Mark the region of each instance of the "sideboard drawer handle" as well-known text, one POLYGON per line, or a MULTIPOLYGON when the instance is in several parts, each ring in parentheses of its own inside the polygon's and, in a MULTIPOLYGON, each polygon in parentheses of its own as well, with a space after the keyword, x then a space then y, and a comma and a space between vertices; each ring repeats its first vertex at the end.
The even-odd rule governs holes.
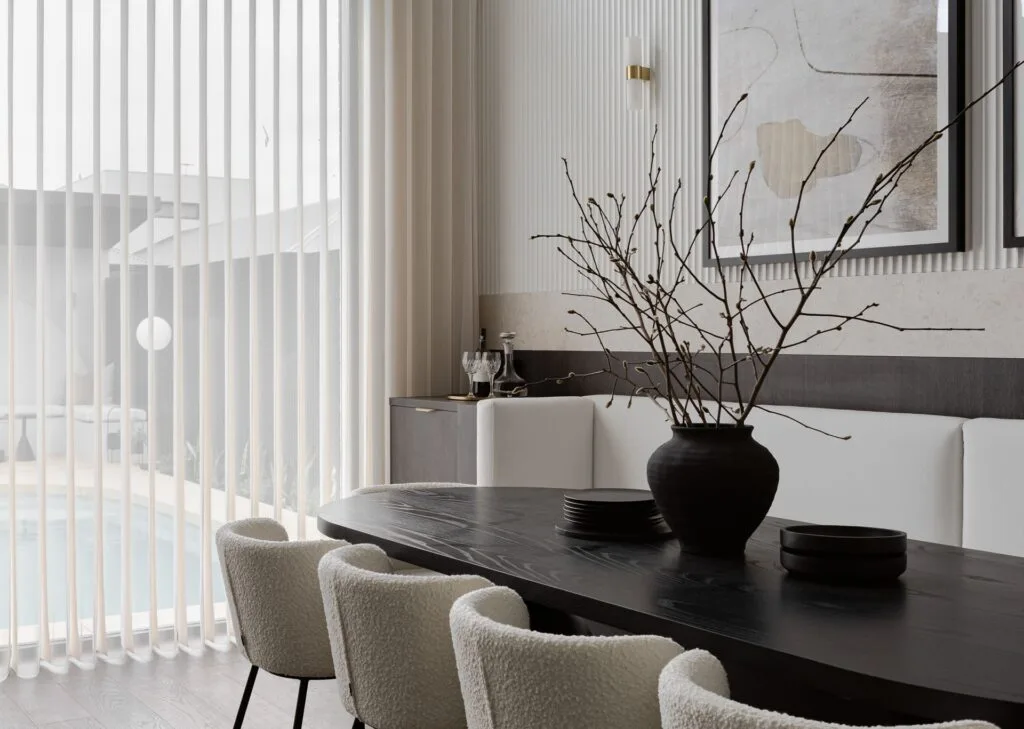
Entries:
POLYGON ((418 407, 414 411, 421 413, 430 413, 435 412, 436 409, 432 408, 428 408, 418 407))

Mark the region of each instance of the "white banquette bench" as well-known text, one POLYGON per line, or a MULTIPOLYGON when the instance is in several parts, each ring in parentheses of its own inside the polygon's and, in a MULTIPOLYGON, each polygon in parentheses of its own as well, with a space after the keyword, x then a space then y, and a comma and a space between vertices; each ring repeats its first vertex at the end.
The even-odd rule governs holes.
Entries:
MULTIPOLYGON (((775 406, 771 409, 833 434, 852 436, 849 440, 838 440, 809 430, 783 416, 759 411, 749 419, 756 439, 771 450, 780 465, 780 487, 769 515, 817 523, 863 524, 905 530, 911 538, 1024 557, 1024 420, 968 419, 941 416, 775 406)), ((646 488, 646 463, 651 452, 671 435, 664 413, 649 399, 638 399, 627 409, 626 398, 618 398, 607 408, 607 395, 487 400, 477 406, 477 486, 541 486, 568 489, 607 488, 646 488)))

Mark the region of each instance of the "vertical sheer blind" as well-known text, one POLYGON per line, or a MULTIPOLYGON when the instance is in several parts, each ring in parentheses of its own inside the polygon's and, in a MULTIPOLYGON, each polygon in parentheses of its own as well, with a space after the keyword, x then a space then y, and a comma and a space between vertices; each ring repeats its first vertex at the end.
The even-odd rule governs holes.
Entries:
POLYGON ((320 505, 360 485, 388 478, 387 396, 451 391, 460 384, 457 351, 473 342, 477 322, 474 74, 476 2, 469 0, 0 0, 0 37, 4 42, 0 126, 0 327, 0 366, 6 378, 0 392, 0 584, 9 591, 0 601, 0 674, 33 675, 41 665, 197 649, 231 640, 213 534, 223 522, 252 515, 274 516, 297 538, 315 538, 312 516, 320 505))
POLYGON ((0 363, 6 377, 0 400, 0 513, 0 584, 11 589, 0 605, 0 670, 32 675, 41 664, 214 643, 227 638, 226 611, 212 534, 221 522, 242 516, 263 515, 281 519, 296 537, 312 536, 309 517, 323 501, 339 496, 341 340, 350 334, 341 326, 343 182, 342 164, 342 74, 356 9, 335 2, 284 0, 6 0, 2 12, 4 129, 0 186, 4 247, 0 325, 6 327, 0 363))

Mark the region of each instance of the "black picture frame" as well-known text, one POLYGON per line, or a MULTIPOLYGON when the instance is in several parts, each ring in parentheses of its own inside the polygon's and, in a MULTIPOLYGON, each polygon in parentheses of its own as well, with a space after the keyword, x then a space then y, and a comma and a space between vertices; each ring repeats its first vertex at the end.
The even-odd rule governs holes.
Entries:
MULTIPOLYGON (((1017 207, 1017 173, 1016 166, 1017 144, 1016 85, 1019 70, 1003 85, 1003 126, 1004 134, 1003 159, 1004 231, 1003 244, 1005 248, 1024 248, 1024 235, 1018 235, 1016 223, 1017 207)), ((1015 6, 1021 0, 1003 0, 1003 64, 1004 74, 1009 73, 1016 62, 1017 25, 1020 19, 1015 6)))
MULTIPOLYGON (((846 254, 846 258, 859 258, 940 253, 962 252, 966 250, 965 212, 966 170, 966 124, 960 119, 946 133, 948 152, 946 205, 949 239, 944 242, 899 245, 871 248, 858 248, 846 254)), ((948 0, 948 60, 947 119, 952 119, 961 112, 966 104, 966 0, 948 0)), ((712 11, 718 0, 702 0, 703 83, 702 100, 704 111, 704 131, 702 171, 705 182, 704 195, 709 200, 713 190, 707 184, 709 177, 708 163, 713 138, 718 135, 712 117, 712 95, 714 91, 712 73, 712 11)), ((747 256, 751 264, 792 262, 792 253, 759 254, 752 252, 747 256)), ((709 233, 704 234, 705 260, 714 260, 709 233)), ((742 263, 738 256, 721 255, 722 264, 734 266, 742 263)), ((1011 5, 1015 0, 1003 0, 1011 5)))

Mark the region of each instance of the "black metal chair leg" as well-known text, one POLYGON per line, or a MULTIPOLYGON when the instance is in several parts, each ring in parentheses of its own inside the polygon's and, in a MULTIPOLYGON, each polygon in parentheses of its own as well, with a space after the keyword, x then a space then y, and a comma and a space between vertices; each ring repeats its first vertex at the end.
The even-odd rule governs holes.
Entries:
POLYGON ((250 670, 242 698, 239 707, 234 725, 234 729, 241 729, 256 677, 259 669, 253 665, 250 670))
POLYGON ((300 679, 300 684, 294 720, 293 729, 301 729, 308 685, 308 679, 300 679))

